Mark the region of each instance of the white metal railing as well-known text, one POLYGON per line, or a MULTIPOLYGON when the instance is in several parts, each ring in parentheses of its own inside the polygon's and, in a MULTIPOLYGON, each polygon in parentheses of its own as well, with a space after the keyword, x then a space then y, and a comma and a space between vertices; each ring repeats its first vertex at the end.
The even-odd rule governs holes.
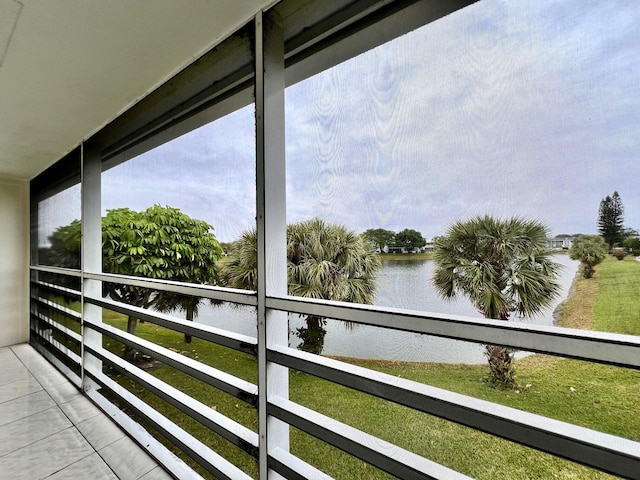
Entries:
MULTIPOLYGON (((389 401, 598 469, 632 479, 640 469, 640 443, 571 424, 444 390, 280 345, 268 345, 267 362, 318 377, 389 401)), ((631 336, 438 315, 426 313, 287 297, 266 299, 269 308, 341 319, 359 323, 477 342, 502 342, 510 346, 549 354, 636 369, 640 368, 640 339, 631 336)), ((465 478, 458 473, 275 394, 267 399, 267 414, 282 421, 400 478, 465 478)), ((259 456, 259 432, 252 431, 99 346, 86 344, 83 351, 133 381, 255 458, 259 456)), ((260 394, 256 385, 94 319, 83 318, 83 327, 130 347, 256 408, 260 394)), ((138 416, 208 471, 220 478, 247 478, 246 474, 218 455, 171 420, 163 416, 112 379, 99 368, 85 365, 84 374, 117 397, 119 402, 138 416)), ((183 320, 168 315, 102 298, 84 295, 84 302, 149 322, 251 355, 257 356, 257 339, 183 320)), ((252 305, 252 292, 239 292, 222 289, 101 274, 94 276, 108 281, 184 294, 188 292, 214 299, 225 298, 241 299, 243 305, 252 305)), ((324 477, 321 472, 279 447, 269 453, 269 467, 287 478, 324 477)), ((37 304, 80 320, 80 314, 49 299, 33 296, 34 316, 44 322, 48 328, 81 342, 84 338, 38 311, 37 304)), ((33 331, 47 348, 68 356, 71 362, 83 362, 81 358, 40 330, 33 331)), ((34 282, 34 286, 76 298, 80 292, 45 282, 34 282)), ((173 472, 185 470, 179 461, 165 466, 173 472)), ((95 401, 100 395, 100 389, 86 393, 95 401)), ((109 401, 102 397, 97 403, 103 405, 109 401)))
MULTIPOLYGON (((134 376, 139 384, 159 397, 209 428, 230 442, 257 458, 258 437, 256 433, 198 401, 133 365, 112 353, 107 351, 92 350, 92 353, 124 375, 134 376)), ((106 382, 103 372, 90 371, 90 375, 100 379, 99 382, 106 382)), ((214 386, 215 382, 204 382, 214 386)))
MULTIPOLYGON (((101 322, 89 321, 85 322, 85 326, 138 351, 175 368, 203 382, 254 406, 257 404, 257 386, 192 359, 161 346, 157 345, 101 322)), ((102 349, 90 348, 90 351, 98 356, 102 356, 102 349)))
POLYGON ((140 320, 147 321, 187 335, 191 335, 241 352, 256 356, 257 348, 257 338, 219 329, 190 321, 180 320, 173 316, 151 311, 147 309, 127 305, 105 298, 101 298, 85 297, 86 301, 94 305, 119 313, 126 315, 131 314, 140 320))
MULTIPOLYGON (((80 332, 82 318, 81 313, 58 303, 52 299, 46 298, 32 288, 31 301, 31 332, 39 337, 39 343, 34 345, 45 356, 69 377, 76 386, 81 387, 81 374, 82 358, 81 354, 82 336, 80 332), (60 322, 60 317, 65 318, 77 325, 76 331, 60 322), (76 346, 75 350, 68 347, 67 341, 76 346), (57 339, 59 338, 65 339, 65 343, 57 339)), ((49 292, 56 296, 78 301, 82 295, 80 291, 49 282, 35 281, 31 283, 42 293, 49 292)), ((33 272, 44 272, 71 277, 79 277, 78 271, 53 267, 32 267, 33 272)))
MULTIPOLYGON (((89 377, 115 394, 121 402, 125 404, 127 408, 151 426, 173 444, 207 470, 218 478, 225 479, 250 479, 251 477, 242 471, 170 420, 152 408, 126 389, 101 372, 90 370, 87 373, 89 377)), ((183 465, 173 459, 170 463, 162 462, 164 467, 174 474, 183 465)), ((106 399, 95 390, 89 393, 89 397, 97 401, 98 405, 106 404, 106 399)), ((167 458, 167 452, 162 452, 154 456, 161 461, 167 458)), ((186 478, 202 478, 191 470, 186 478)))
MULTIPOLYGON (((288 430, 291 425, 391 474, 405 478, 464 478, 461 474, 296 403, 288 399, 288 372, 294 369, 349 388, 616 475, 636 479, 640 470, 640 442, 637 442, 289 348, 286 340, 288 312, 474 342, 496 344, 535 352, 640 370, 640 341, 639 337, 496 321, 290 297, 286 295, 286 189, 284 92, 285 86, 465 6, 473 1, 366 0, 325 2, 285 2, 282 12, 259 12, 252 21, 254 30, 241 36, 177 77, 80 145, 77 174, 82 184, 82 270, 33 265, 31 327, 32 343, 177 478, 202 478, 141 427, 145 423, 205 470, 219 478, 249 478, 246 473, 105 373, 104 366, 113 369, 254 458, 264 479, 270 469, 287 478, 323 478, 327 476, 290 452, 288 430), (256 116, 256 211, 258 291, 254 292, 101 273, 101 172, 106 168, 164 142, 254 100, 256 116), (256 307, 257 338, 234 334, 101 297, 101 287, 108 282, 256 307), (248 354, 257 359, 258 385, 106 324, 100 319, 103 308, 248 354), (143 353, 200 382, 205 388, 214 388, 258 409, 257 432, 245 427, 105 349, 102 340, 110 339, 143 353), (39 273, 66 276, 82 283, 77 290, 38 280, 39 273), (40 290, 81 301, 80 314, 40 294, 40 290), (57 321, 50 311, 81 324, 81 334, 57 321), (79 347, 75 351, 57 339, 65 339, 79 347)), ((37 207, 32 210, 34 233, 37 229, 37 207)))
POLYGON ((243 305, 256 306, 257 302, 255 292, 252 291, 219 287, 213 287, 208 285, 192 284, 157 279, 153 279, 104 273, 90 273, 86 272, 82 275, 85 279, 116 283, 130 286, 160 290, 173 293, 177 293, 215 300, 243 305))
POLYGON ((348 321, 355 323, 418 333, 485 344, 495 344, 523 350, 631 368, 640 368, 640 338, 635 336, 603 332, 572 329, 526 323, 510 322, 413 311, 356 304, 347 304, 335 302, 294 297, 267 298, 267 306, 272 309, 348 321))
MULTIPOLYGON (((608 462, 615 461, 617 474, 634 472, 640 459, 640 443, 530 413, 404 379, 289 348, 269 348, 269 360, 318 377, 345 386, 451 421, 552 454, 564 452, 563 457, 604 470, 612 469, 608 462)), ((295 417, 294 412, 289 412, 280 405, 276 410, 278 416, 283 416, 289 420, 295 417)), ((289 423, 304 430, 309 430, 309 424, 300 425, 296 423, 289 423)), ((312 428, 309 433, 319 430, 312 428)))
POLYGON ((415 478, 440 479, 467 479, 468 477, 399 447, 340 422, 289 400, 279 397, 269 398, 269 414, 274 416, 297 428, 318 438, 368 463, 403 479, 415 478))

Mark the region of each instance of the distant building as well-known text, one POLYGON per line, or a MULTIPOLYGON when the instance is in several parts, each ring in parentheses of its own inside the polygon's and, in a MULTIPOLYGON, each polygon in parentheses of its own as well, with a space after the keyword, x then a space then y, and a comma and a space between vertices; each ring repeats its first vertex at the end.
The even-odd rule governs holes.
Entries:
POLYGON ((398 253, 402 254, 421 253, 433 251, 433 243, 430 247, 429 241, 424 247, 415 247, 411 249, 405 247, 399 246, 384 246, 381 250, 377 249, 378 253, 398 253))
POLYGON ((560 235, 553 238, 548 239, 548 243, 550 248, 555 249, 561 249, 566 250, 570 248, 572 244, 573 236, 567 235, 560 235))
POLYGON ((433 241, 427 241, 425 245, 425 246, 422 247, 421 251, 426 253, 429 252, 434 252, 435 250, 435 246, 433 241))

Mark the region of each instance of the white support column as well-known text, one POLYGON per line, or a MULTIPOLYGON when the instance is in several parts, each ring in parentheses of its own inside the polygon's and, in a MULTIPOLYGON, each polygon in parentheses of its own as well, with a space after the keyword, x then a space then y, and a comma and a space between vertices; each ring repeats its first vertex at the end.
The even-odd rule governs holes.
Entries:
POLYGON ((289 451, 289 428, 287 424, 267 415, 267 398, 275 396, 288 398, 288 369, 266 361, 267 345, 288 345, 288 324, 286 312, 268 311, 265 306, 265 298, 274 295, 283 295, 287 293, 286 249, 286 195, 284 113, 284 45, 282 32, 278 25, 268 20, 262 12, 255 17, 256 95, 257 226, 258 252, 258 330, 259 418, 260 451, 259 466, 260 478, 275 478, 279 476, 273 472, 269 473, 267 465, 268 452, 276 448, 289 451))
POLYGON ((95 321, 100 321, 102 313, 100 307, 86 303, 84 299, 84 295, 92 295, 101 296, 101 285, 99 281, 89 279, 85 277, 84 273, 102 273, 102 249, 101 190, 101 159, 99 153, 82 145, 82 181, 81 185, 82 231, 81 258, 82 284, 82 332, 83 336, 82 355, 82 375, 83 391, 89 391, 98 388, 96 384, 85 376, 84 369, 90 367, 101 371, 102 365, 101 361, 85 351, 84 345, 88 345, 99 349, 102 345, 102 334, 84 327, 85 319, 90 318, 95 321))

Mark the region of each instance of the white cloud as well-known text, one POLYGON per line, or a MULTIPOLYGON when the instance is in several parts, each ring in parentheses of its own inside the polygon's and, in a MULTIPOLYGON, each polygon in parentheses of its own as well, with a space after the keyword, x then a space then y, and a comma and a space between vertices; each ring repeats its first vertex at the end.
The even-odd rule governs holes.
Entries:
MULTIPOLYGON (((626 190, 634 206, 640 199, 627 185, 640 171, 637 163, 639 123, 637 69, 631 68, 638 56, 638 39, 630 43, 629 28, 638 33, 624 13, 585 9, 574 4, 565 12, 568 16, 556 22, 548 20, 564 6, 538 10, 537 2, 528 8, 508 2, 481 2, 398 40, 297 85, 291 95, 288 164, 296 202, 290 209, 294 215, 310 210, 345 221, 358 229, 380 226, 395 229, 419 225, 428 236, 455 218, 481 213, 541 217, 556 231, 594 231, 599 199, 615 190, 626 190), (622 48, 613 63, 608 55, 613 45, 622 48), (613 18, 617 23, 604 28, 593 23, 613 18), (304 179, 296 176, 299 168, 304 171, 304 179)), ((640 217, 627 208, 627 223, 637 222, 640 217)))
MULTIPOLYGON (((617 189, 626 208, 627 224, 640 229, 640 192, 635 186, 640 175, 640 37, 638 8, 631 2, 586 3, 582 2, 514 2, 485 0, 287 89, 287 219, 294 221, 318 215, 361 231, 367 228, 416 228, 428 237, 440 234, 452 220, 484 213, 542 218, 555 233, 594 232, 599 200, 617 189)), ((105 174, 104 207, 125 206, 140 209, 155 203, 172 205, 213 224, 220 239, 230 241, 255 224, 255 174, 253 108, 248 107, 144 155, 105 174)))

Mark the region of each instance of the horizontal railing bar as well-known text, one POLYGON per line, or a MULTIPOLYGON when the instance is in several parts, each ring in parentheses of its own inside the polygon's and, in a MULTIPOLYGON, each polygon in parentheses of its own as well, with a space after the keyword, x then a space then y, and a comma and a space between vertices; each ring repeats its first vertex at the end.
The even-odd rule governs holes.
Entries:
POLYGON ((40 312, 38 312, 35 316, 55 329, 68 338, 78 343, 82 343, 82 336, 78 333, 61 324, 40 312))
POLYGON ((106 282, 170 292, 238 304, 256 306, 258 302, 255 291, 227 288, 208 285, 185 283, 166 280, 136 277, 103 273, 84 273, 84 278, 106 282))
POLYGON ((258 452, 258 434, 241 425, 150 374, 108 351, 102 348, 98 350, 86 345, 84 350, 89 352, 168 403, 251 455, 257 458, 258 452))
POLYGON ((81 321, 82 315, 78 312, 74 310, 70 309, 50 300, 40 297, 31 297, 37 301, 41 304, 53 309, 79 322, 81 321))
POLYGON ((143 427, 101 394, 99 389, 84 391, 88 398, 92 401, 111 419, 158 462, 166 470, 176 478, 183 480, 203 480, 203 477, 197 473, 153 436, 143 427))
POLYGON ((81 366, 81 357, 76 353, 52 337, 46 336, 48 335, 43 335, 40 331, 36 330, 40 339, 46 342, 51 348, 55 348, 61 355, 63 355, 76 365, 81 366))
POLYGON ((469 477, 373 436, 312 410, 280 397, 274 397, 269 399, 268 408, 268 413, 281 420, 382 470, 403 479, 427 479, 432 480, 469 479, 469 477))
POLYGON ((157 431, 217 478, 232 480, 251 480, 249 476, 205 445, 180 427, 104 374, 89 367, 85 367, 85 374, 101 385, 107 388, 120 398, 127 406, 146 421, 157 431))
POLYGON ((301 314, 309 314, 326 318, 339 319, 361 324, 425 334, 477 343, 500 345, 532 352, 542 353, 636 369, 640 369, 640 337, 628 335, 572 329, 526 323, 483 319, 379 307, 368 305, 334 302, 323 300, 294 297, 269 297, 266 302, 268 308, 301 314))
POLYGON ((42 342, 46 342, 49 348, 55 349, 62 355, 69 359, 73 363, 79 366, 81 365, 81 357, 66 346, 62 344, 53 338, 47 335, 44 335, 43 332, 37 329, 32 329, 31 331, 36 333, 42 342))
POLYGON ((255 356, 257 355, 257 340, 256 338, 220 329, 191 321, 181 320, 169 315, 138 307, 121 303, 110 299, 85 296, 85 300, 89 303, 104 308, 129 316, 130 315, 136 318, 152 323, 186 334, 196 337, 245 353, 255 356))
POLYGON ((41 345, 36 342, 30 342, 30 345, 34 348, 48 361, 52 364, 66 376, 77 388, 81 388, 82 384, 82 381, 80 376, 74 372, 70 368, 57 358, 49 351, 42 345, 41 345))
POLYGON ((175 352, 101 322, 97 322, 85 318, 84 325, 143 353, 148 355, 189 375, 254 406, 257 405, 258 390, 256 385, 214 368, 175 352))
POLYGON ((46 288, 53 291, 59 292, 63 294, 72 296, 77 298, 81 297, 81 292, 70 288, 46 282, 40 281, 31 282, 38 286, 46 288))
POLYGON ((351 388, 463 425, 607 472, 625 477, 631 477, 640 470, 640 443, 608 434, 452 392, 327 358, 285 347, 272 347, 266 352, 269 361, 351 388))
POLYGON ((62 267, 58 267, 39 265, 31 265, 29 270, 35 271, 58 274, 63 275, 80 278, 82 274, 80 270, 71 269, 62 267))
POLYGON ((268 459, 268 467, 276 472, 280 475, 289 480, 305 480, 309 479, 320 480, 333 480, 330 476, 303 461, 299 458, 281 448, 277 447, 270 451, 268 459))

